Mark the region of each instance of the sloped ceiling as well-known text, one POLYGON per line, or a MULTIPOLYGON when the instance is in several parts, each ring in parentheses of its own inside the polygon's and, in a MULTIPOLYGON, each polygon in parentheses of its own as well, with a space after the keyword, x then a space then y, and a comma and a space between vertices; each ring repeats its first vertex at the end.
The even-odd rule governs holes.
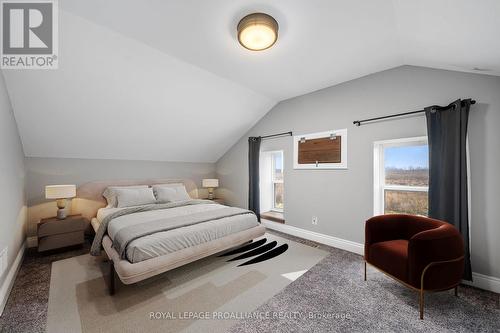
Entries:
POLYGON ((464 0, 371 0, 277 0, 270 2, 219 0, 132 1, 128 0, 59 0, 59 70, 3 70, 27 157, 28 156, 214 162, 257 121, 279 101, 383 70, 406 64, 500 75, 500 41, 497 35, 500 30, 500 2, 495 0, 470 1, 464 0), (280 23, 280 37, 274 48, 261 52, 251 52, 240 47, 236 39, 235 27, 241 17, 256 10, 272 14, 280 23))

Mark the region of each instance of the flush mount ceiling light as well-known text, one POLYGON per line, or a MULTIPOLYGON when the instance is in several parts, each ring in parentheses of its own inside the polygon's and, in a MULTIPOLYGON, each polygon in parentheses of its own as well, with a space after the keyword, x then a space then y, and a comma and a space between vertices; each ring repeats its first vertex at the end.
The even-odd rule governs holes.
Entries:
POLYGON ((241 45, 246 48, 253 51, 258 51, 267 49, 274 45, 278 36, 278 24, 276 20, 269 15, 262 13, 252 13, 241 19, 237 27, 238 35, 238 40, 241 45))

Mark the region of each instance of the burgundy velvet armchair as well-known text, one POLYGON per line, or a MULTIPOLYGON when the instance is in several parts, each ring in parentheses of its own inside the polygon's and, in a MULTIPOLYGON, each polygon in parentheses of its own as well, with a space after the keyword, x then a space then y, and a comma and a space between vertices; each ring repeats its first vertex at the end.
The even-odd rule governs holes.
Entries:
POLYGON ((364 277, 366 282, 366 264, 368 263, 408 287, 420 293, 420 318, 423 319, 424 301, 424 291, 440 291, 455 288, 455 295, 457 295, 457 289, 462 277, 464 266, 464 245, 462 236, 454 226, 442 221, 420 216, 397 214, 376 216, 366 221, 365 228, 365 250, 364 277))

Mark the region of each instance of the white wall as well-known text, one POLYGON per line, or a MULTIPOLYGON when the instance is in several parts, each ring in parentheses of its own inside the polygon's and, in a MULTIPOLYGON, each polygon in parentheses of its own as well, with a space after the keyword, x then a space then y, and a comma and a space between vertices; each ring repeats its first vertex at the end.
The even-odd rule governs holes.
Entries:
POLYGON ((0 251, 8 248, 7 268, 0 277, 0 314, 3 309, 2 307, 6 290, 8 271, 11 269, 17 255, 23 245, 25 237, 26 211, 26 203, 24 191, 25 178, 24 161, 24 155, 16 123, 9 98, 6 89, 3 75, 0 71, 0 181, 0 251))
POLYGON ((500 243, 497 239, 500 234, 499 216, 500 180, 498 169, 500 162, 500 78, 498 77, 408 66, 404 66, 371 75, 299 97, 281 102, 274 108, 247 133, 217 162, 216 170, 222 186, 217 194, 233 205, 246 207, 248 186, 247 137, 278 133, 292 130, 296 134, 301 134, 336 129, 348 128, 348 170, 293 170, 293 143, 290 137, 263 141, 262 150, 284 150, 285 170, 284 174, 285 190, 285 218, 286 224, 360 243, 364 243, 364 221, 373 215, 373 141, 426 135, 425 116, 416 116, 355 127, 351 122, 355 120, 420 109, 433 104, 445 105, 458 98, 472 97, 479 102, 472 107, 469 128, 471 159, 472 227, 471 234, 473 271, 489 276, 500 277, 500 243), (318 225, 311 225, 312 215, 319 218, 318 225))

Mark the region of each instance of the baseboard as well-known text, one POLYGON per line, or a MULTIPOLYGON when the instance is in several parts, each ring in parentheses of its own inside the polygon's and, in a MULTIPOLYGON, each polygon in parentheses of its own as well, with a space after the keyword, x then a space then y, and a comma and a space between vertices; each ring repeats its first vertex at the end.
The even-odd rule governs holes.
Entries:
MULTIPOLYGON (((267 228, 316 242, 358 254, 363 255, 364 253, 364 245, 359 243, 319 233, 291 226, 270 221, 262 220, 262 224, 267 228)), ((480 289, 491 291, 496 293, 500 293, 500 278, 485 275, 473 272, 473 282, 463 281, 463 283, 480 289)))
POLYGON ((473 272, 472 274, 473 282, 467 281, 462 281, 463 283, 464 284, 472 286, 477 288, 491 291, 500 294, 500 278, 485 275, 478 273, 473 272))
POLYGON ((364 245, 359 243, 323 234, 299 228, 284 224, 263 220, 262 219, 262 224, 267 228, 271 229, 302 238, 326 245, 344 250, 362 255, 364 254, 364 245))
POLYGON ((27 244, 26 240, 22 245, 8 273, 4 282, 0 287, 0 316, 2 315, 10 293, 12 289, 15 279, 20 268, 22 263, 25 251, 27 244))

